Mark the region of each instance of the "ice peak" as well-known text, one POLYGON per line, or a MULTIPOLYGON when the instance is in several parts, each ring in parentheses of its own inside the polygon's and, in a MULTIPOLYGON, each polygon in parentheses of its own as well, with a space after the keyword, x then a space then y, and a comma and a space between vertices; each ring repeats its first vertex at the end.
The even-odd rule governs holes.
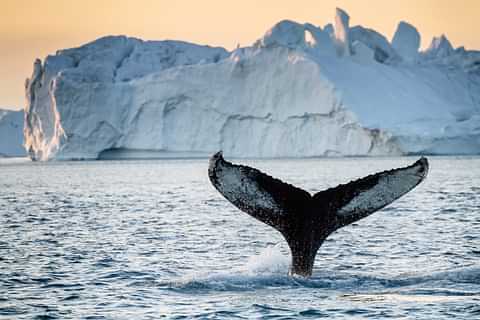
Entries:
POLYGON ((291 48, 295 48, 301 46, 305 43, 304 26, 296 22, 289 20, 282 20, 276 24, 270 29, 266 33, 257 43, 262 47, 267 47, 282 46, 291 48))
POLYGON ((253 46, 265 48, 280 47, 285 47, 293 49, 311 49, 326 54, 333 54, 334 48, 332 40, 328 34, 320 28, 309 23, 302 24, 289 20, 282 20, 276 24, 260 39, 253 46))
POLYGON ((434 37, 430 45, 425 52, 426 55, 431 58, 441 58, 446 57, 450 55, 454 52, 454 50, 450 42, 444 34, 443 34, 439 37, 434 37))
POLYGON ((412 25, 402 20, 398 25, 395 33, 392 40, 392 46, 399 55, 406 61, 412 62, 416 60, 418 55, 418 51, 420 44, 420 35, 416 28, 412 25))
POLYGON ((340 17, 342 20, 345 19, 349 20, 350 17, 349 17, 348 13, 344 10, 340 8, 337 7, 336 10, 336 17, 340 17))
POLYGON ((376 31, 372 29, 367 28, 360 26, 356 26, 349 29, 350 40, 352 44, 357 41, 361 42, 373 50, 374 54, 374 59, 381 63, 385 63, 389 61, 396 60, 398 55, 392 47, 388 40, 382 35, 376 31))
POLYGON ((336 8, 335 25, 335 37, 337 52, 340 56, 346 55, 344 56, 351 56, 351 50, 349 32, 349 21, 350 17, 345 11, 339 8, 336 8))

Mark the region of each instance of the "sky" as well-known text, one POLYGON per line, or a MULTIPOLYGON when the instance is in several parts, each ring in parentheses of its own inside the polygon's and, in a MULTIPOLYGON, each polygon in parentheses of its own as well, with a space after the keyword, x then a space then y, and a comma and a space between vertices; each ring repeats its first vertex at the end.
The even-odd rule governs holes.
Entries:
POLYGON ((480 1, 476 0, 331 0, 244 0, 238 1, 216 0, 12 0, 0 0, 0 108, 21 109, 25 105, 24 90, 25 79, 30 76, 35 58, 43 58, 59 49, 75 47, 106 35, 126 35, 151 40, 173 39, 234 49, 238 43, 242 46, 250 45, 278 21, 285 19, 322 26, 333 21, 336 6, 348 12, 351 26, 359 24, 377 30, 391 40, 399 21, 406 21, 416 26, 421 35, 421 48, 427 48, 433 36, 445 34, 455 47, 463 45, 468 49, 480 49, 480 38, 478 34, 480 27, 480 1))

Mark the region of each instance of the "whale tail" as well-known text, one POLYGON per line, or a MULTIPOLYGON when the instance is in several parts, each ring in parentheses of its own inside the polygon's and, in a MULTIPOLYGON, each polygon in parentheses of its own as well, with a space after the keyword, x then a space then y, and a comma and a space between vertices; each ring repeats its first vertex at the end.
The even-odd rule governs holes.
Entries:
POLYGON ((238 208, 255 218, 278 230, 285 238, 291 250, 292 258, 291 273, 306 276, 311 275, 316 254, 325 239, 334 231, 370 215, 374 212, 381 209, 408 192, 424 180, 428 172, 428 160, 423 157, 409 166, 378 173, 316 193, 312 196, 306 191, 272 177, 254 168, 230 163, 223 158, 222 151, 211 156, 208 172, 211 183, 225 198, 238 208))

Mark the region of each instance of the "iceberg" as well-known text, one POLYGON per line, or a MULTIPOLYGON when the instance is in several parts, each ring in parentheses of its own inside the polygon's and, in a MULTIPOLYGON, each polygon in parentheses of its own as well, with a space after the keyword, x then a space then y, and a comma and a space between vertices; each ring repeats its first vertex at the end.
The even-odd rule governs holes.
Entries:
POLYGON ((23 129, 24 115, 23 111, 15 111, 3 109, 0 109, 0 157, 25 157, 26 153, 23 144, 23 129))
POLYGON ((335 27, 334 31, 337 48, 337 52, 340 56, 344 55, 349 57, 351 54, 351 46, 349 34, 350 29, 349 26, 349 21, 350 17, 346 12, 339 8, 336 9, 335 23, 335 27))
POLYGON ((360 26, 355 26, 350 29, 350 36, 352 43, 358 42, 358 46, 360 43, 370 48, 374 52, 374 56, 375 60, 381 63, 387 63, 399 60, 398 55, 392 47, 392 46, 384 36, 374 30, 360 26))
POLYGON ((305 157, 328 156, 368 156, 410 154, 480 154, 480 56, 472 51, 456 49, 445 59, 438 60, 425 53, 419 54, 410 28, 398 32, 394 45, 376 31, 359 26, 350 28, 348 14, 338 9, 334 26, 328 25, 323 28, 287 20, 278 22, 251 46, 241 47, 229 52, 223 48, 204 46, 178 41, 147 41, 121 36, 102 38, 77 48, 58 51, 44 60, 35 60, 32 76, 26 81, 25 148, 33 160, 121 158, 181 157, 204 157, 221 149, 228 157, 305 157))
POLYGON ((420 45, 420 35, 415 27, 408 23, 403 21, 401 21, 398 25, 395 33, 392 40, 392 47, 402 58, 408 62, 415 62, 417 58, 420 45))
POLYGON ((430 45, 424 53, 427 58, 435 59, 436 58, 444 58, 450 56, 454 54, 454 50, 450 42, 446 37, 445 35, 441 35, 440 37, 434 37, 432 40, 430 45))

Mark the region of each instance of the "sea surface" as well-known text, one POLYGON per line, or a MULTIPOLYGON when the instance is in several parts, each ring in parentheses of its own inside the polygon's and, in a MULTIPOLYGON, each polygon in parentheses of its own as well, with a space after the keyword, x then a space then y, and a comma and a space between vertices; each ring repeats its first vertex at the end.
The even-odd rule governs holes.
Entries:
MULTIPOLYGON (((318 252, 312 279, 288 277, 289 259, 288 247, 279 233, 238 210, 221 197, 210 184, 207 177, 208 160, 172 160, 65 162, 35 163, 23 160, 0 160, 0 319, 238 319, 262 318, 267 319, 326 318, 341 319, 480 319, 480 157, 430 157, 430 171, 427 180, 409 194, 371 216, 332 234, 318 252)), ((278 160, 233 160, 251 165, 311 192, 315 192, 378 171, 409 164, 417 158, 365 158, 278 160)))

